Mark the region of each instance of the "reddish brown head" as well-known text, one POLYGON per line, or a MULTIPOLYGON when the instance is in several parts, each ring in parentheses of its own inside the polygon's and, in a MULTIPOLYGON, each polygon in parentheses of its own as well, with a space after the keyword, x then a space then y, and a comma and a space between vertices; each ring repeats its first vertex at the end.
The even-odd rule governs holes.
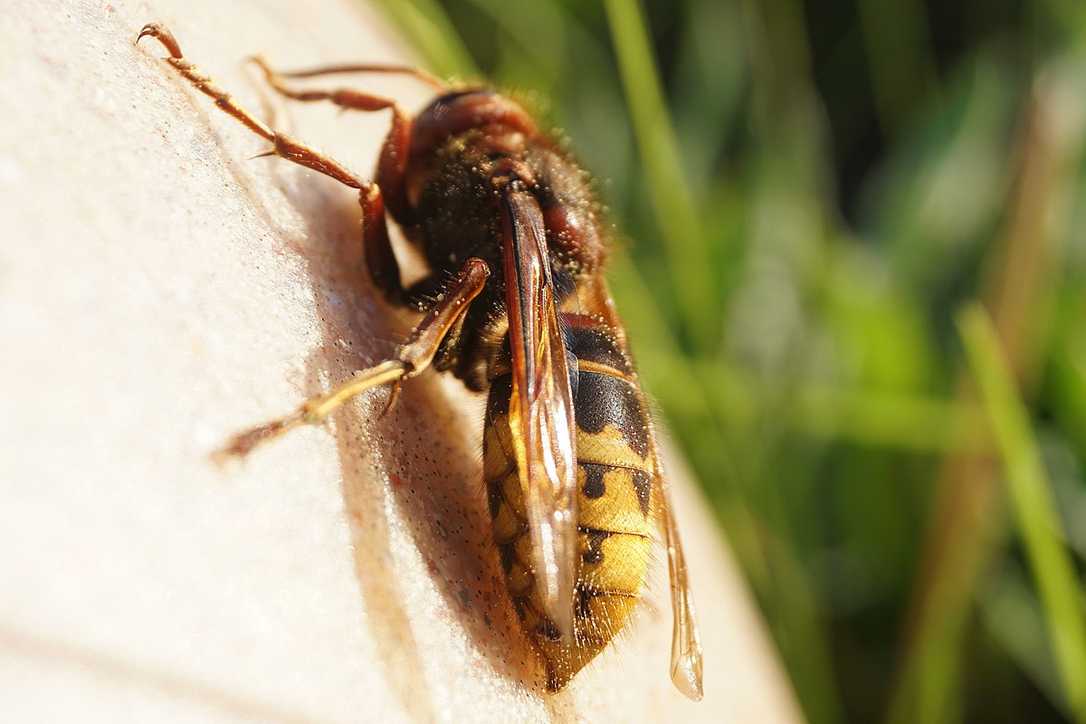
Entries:
POLYGON ((440 95, 415 117, 398 148, 386 147, 381 171, 387 163, 402 167, 399 203, 392 203, 389 185, 381 184, 389 198, 389 209, 434 268, 454 271, 469 255, 485 259, 494 270, 500 268, 500 195, 510 183, 525 189, 537 199, 545 220, 548 246, 552 253, 556 273, 565 278, 591 274, 600 267, 604 246, 598 220, 598 206, 585 173, 549 136, 539 131, 533 117, 514 100, 487 89, 471 88, 440 95))

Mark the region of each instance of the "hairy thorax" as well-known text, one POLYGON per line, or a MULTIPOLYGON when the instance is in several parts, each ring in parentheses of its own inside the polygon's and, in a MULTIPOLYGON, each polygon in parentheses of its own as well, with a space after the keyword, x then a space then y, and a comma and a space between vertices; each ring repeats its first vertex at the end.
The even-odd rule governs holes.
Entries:
POLYGON ((412 223, 405 229, 408 239, 420 250, 438 283, 453 276, 468 258, 477 257, 488 263, 493 276, 463 323, 473 334, 460 336, 444 348, 437 368, 451 370, 473 389, 485 389, 487 372, 492 365, 507 326, 504 311, 505 283, 500 206, 505 188, 510 185, 522 187, 537 199, 543 216, 551 270, 559 303, 571 295, 580 283, 598 272, 604 260, 605 235, 600 208, 587 175, 565 152, 547 138, 511 129, 476 128, 449 138, 422 164, 418 164, 406 178, 406 194, 414 210, 412 223))

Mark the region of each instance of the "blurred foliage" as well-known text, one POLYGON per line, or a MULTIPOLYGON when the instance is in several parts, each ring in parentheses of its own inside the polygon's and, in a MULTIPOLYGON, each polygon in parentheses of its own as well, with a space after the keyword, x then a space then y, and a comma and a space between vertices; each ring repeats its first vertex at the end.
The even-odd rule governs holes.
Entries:
MULTIPOLYGON (((1086 4, 1080 0, 718 0, 577 2, 573 0, 383 0, 381 4, 434 71, 463 78, 484 77, 522 99, 567 135, 572 150, 597 177, 620 237, 609 274, 648 388, 697 472, 766 617, 810 722, 1083 721, 1080 572, 1086 552, 1086 203, 1086 172, 1080 160, 1086 114, 1086 4), (983 304, 967 314, 968 364, 954 316, 973 299, 983 304)), ((707 662, 707 686, 728 675, 707 662)), ((712 601, 698 601, 702 617, 714 615, 712 601)))

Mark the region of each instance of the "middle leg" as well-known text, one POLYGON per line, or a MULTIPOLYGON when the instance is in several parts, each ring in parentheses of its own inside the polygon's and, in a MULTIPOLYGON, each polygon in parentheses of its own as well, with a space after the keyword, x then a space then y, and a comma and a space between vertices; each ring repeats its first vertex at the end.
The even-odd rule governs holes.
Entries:
POLYGON ((490 272, 487 263, 477 258, 470 258, 439 302, 435 304, 391 358, 367 369, 357 372, 353 378, 335 387, 327 393, 307 399, 293 413, 234 435, 226 445, 212 455, 220 463, 232 457, 243 457, 259 444, 274 439, 299 426, 320 424, 335 410, 351 399, 373 388, 387 384, 394 385, 386 409, 393 403, 401 382, 416 376, 429 367, 446 337, 457 332, 472 302, 484 288, 490 272))

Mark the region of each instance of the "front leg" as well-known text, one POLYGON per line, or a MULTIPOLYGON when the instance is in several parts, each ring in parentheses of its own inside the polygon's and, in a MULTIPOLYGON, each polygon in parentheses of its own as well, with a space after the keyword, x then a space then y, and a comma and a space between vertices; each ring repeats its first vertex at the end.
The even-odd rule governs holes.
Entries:
POLYGON ((413 223, 412 208, 408 202, 404 185, 404 174, 409 156, 412 122, 395 100, 361 90, 349 88, 323 89, 295 89, 285 82, 287 78, 312 78, 332 73, 353 72, 388 72, 409 73, 429 84, 440 92, 447 91, 447 85, 421 71, 400 66, 359 65, 349 66, 334 66, 291 73, 280 73, 273 70, 262 57, 256 56, 251 59, 262 71, 271 88, 286 98, 303 102, 330 102, 347 111, 375 112, 387 109, 391 111, 391 124, 381 150, 377 171, 377 180, 387 197, 389 210, 398 222, 405 225, 413 223))
MULTIPOLYGON (((275 155, 324 174, 359 192, 359 201, 363 216, 363 238, 365 259, 374 282, 390 301, 403 305, 406 294, 401 283, 400 270, 390 243, 386 222, 384 198, 378 185, 363 180, 334 159, 270 127, 241 105, 184 57, 177 41, 165 26, 152 23, 144 26, 137 38, 153 37, 165 47, 171 56, 164 60, 198 90, 213 99, 217 107, 272 144, 272 148, 265 155, 275 155)), ((403 127, 407 122, 398 111, 389 138, 396 139, 403 135, 403 127)), ((393 186, 393 196, 398 193, 399 176, 389 173, 393 186)))
POLYGON ((359 194, 363 217, 363 249, 366 266, 374 284, 384 295, 389 302, 399 306, 408 306, 423 311, 413 300, 413 295, 403 286, 400 268, 391 244, 388 232, 384 201, 381 188, 376 184, 371 184, 359 194))

